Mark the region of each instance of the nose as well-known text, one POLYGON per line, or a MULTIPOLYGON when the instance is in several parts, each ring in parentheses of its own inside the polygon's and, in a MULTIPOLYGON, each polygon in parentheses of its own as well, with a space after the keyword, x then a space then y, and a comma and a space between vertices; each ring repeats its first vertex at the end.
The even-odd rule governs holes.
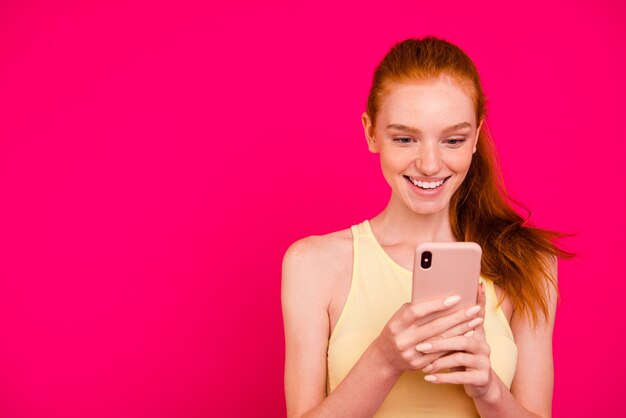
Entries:
POLYGON ((433 143, 429 142, 425 142, 420 146, 419 153, 415 161, 417 169, 425 176, 433 175, 439 172, 440 168, 441 158, 440 151, 437 145, 433 143))

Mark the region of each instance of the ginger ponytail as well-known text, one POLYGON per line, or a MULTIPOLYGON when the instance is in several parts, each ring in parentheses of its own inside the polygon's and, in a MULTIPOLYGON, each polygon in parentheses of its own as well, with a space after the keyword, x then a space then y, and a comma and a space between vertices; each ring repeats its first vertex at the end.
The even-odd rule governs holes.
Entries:
POLYGON ((557 286, 550 265, 554 257, 570 258, 575 255, 557 246, 558 239, 568 235, 548 230, 536 228, 514 210, 513 205, 524 208, 507 195, 488 126, 485 119, 487 113, 486 98, 482 89, 478 73, 471 59, 458 47, 444 40, 430 36, 422 39, 408 39, 398 43, 389 51, 376 69, 367 104, 367 113, 375 125, 381 99, 391 84, 399 82, 418 82, 436 78, 442 75, 450 76, 472 97, 476 111, 476 123, 483 122, 470 168, 464 181, 452 197, 450 205, 450 220, 454 237, 460 241, 474 241, 481 245, 483 252, 481 274, 500 286, 512 302, 517 311, 528 315, 536 325, 540 313, 548 317, 548 286, 557 286))

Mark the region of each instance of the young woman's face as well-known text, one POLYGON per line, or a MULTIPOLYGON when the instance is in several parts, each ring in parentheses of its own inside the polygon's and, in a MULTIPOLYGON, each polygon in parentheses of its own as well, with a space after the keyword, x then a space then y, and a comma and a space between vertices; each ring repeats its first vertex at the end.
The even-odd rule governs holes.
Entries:
POLYGON ((451 197, 463 181, 468 171, 476 145, 479 129, 476 125, 475 109, 472 99, 451 78, 443 77, 435 80, 424 82, 393 83, 382 98, 374 130, 367 113, 363 113, 363 122, 370 151, 380 153, 382 173, 392 189, 392 193, 414 212, 421 214, 432 214, 448 210, 451 197))

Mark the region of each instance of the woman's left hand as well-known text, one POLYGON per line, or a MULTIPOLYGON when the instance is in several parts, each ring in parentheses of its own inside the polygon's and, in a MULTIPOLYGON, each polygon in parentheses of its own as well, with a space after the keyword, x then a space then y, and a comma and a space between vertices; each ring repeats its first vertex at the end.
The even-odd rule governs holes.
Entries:
MULTIPOLYGON (((492 375, 490 359, 490 348, 486 340, 483 322, 473 330, 461 336, 432 340, 423 345, 424 349, 418 350, 425 353, 450 352, 450 354, 440 357, 421 370, 426 373, 425 380, 437 384, 463 384, 467 394, 474 399, 485 397, 495 380, 492 375), (445 372, 444 369, 451 369, 445 372)), ((478 291, 477 303, 482 308, 478 317, 484 319, 485 309, 485 283, 481 280, 478 291)))

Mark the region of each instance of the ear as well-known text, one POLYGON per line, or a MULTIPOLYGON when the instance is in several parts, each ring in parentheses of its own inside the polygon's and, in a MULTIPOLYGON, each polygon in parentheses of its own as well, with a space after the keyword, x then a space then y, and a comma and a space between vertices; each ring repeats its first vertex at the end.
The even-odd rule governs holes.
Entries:
POLYGON ((477 144, 479 136, 480 130, 482 126, 484 119, 485 118, 481 119, 481 120, 477 129, 472 153, 475 153, 477 148, 477 144))
POLYGON ((367 141, 369 151, 373 153, 378 153, 380 144, 375 140, 374 135, 374 130, 373 125, 371 119, 366 111, 362 115, 362 122, 364 129, 365 136, 367 141))

